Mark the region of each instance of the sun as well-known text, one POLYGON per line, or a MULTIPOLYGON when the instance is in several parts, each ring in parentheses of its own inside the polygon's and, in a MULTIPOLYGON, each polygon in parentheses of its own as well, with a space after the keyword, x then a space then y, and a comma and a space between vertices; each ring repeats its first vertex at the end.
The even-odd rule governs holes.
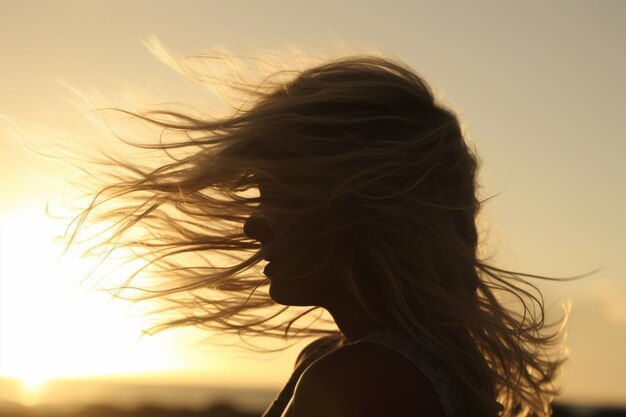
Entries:
MULTIPOLYGON (((175 367, 176 352, 172 352, 170 346, 158 343, 158 339, 138 344, 145 322, 128 301, 114 300, 105 292, 91 290, 89 285, 79 284, 93 266, 93 260, 86 260, 71 251, 61 258, 62 247, 53 243, 52 237, 58 234, 60 225, 46 215, 43 210, 22 210, 0 218, 0 341, 0 376, 19 379, 22 383, 24 397, 21 401, 31 404, 36 402, 47 381, 62 378, 77 378, 132 374, 167 370, 175 367)), ((120 276, 126 276, 136 265, 128 265, 128 270, 118 269, 120 276)))
POLYGON ((18 401, 25 405, 30 406, 38 404, 42 393, 45 386, 48 381, 44 378, 40 376, 33 376, 27 377, 22 377, 20 380, 20 398, 18 398, 18 401))

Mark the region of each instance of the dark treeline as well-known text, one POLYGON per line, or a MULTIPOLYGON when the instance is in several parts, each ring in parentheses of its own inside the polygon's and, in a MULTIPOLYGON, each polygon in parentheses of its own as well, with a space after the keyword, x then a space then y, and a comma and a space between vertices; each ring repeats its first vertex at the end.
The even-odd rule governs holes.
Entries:
MULTIPOLYGON (((148 406, 132 409, 126 409, 103 405, 95 405, 86 407, 79 410, 71 411, 55 409, 41 406, 29 407, 13 404, 0 404, 0 417, 258 417, 262 414, 262 410, 255 412, 245 412, 231 404, 221 402, 203 410, 176 409, 148 406)), ((626 417, 626 408, 585 408, 584 410, 571 406, 555 404, 554 408, 553 417, 626 417)))
POLYGON ((127 409, 104 405, 93 405, 78 410, 72 411, 57 409, 41 406, 29 407, 13 404, 3 407, 0 403, 0 417, 259 417, 263 411, 253 412, 245 412, 230 404, 226 403, 217 403, 203 410, 197 410, 166 408, 154 406, 147 406, 131 409, 127 409))

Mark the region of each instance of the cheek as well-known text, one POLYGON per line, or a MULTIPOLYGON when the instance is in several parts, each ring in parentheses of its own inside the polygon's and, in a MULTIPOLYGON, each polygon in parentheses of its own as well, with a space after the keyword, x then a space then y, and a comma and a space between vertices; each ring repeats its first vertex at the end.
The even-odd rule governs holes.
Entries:
POLYGON ((270 297, 276 302, 283 305, 304 306, 324 306, 329 296, 332 292, 328 284, 329 274, 323 270, 318 270, 312 273, 309 273, 314 266, 308 265, 282 267, 276 260, 276 265, 272 264, 270 268, 266 269, 268 278, 270 279, 270 297))
POLYGON ((316 286, 312 286, 307 282, 292 280, 287 280, 283 281, 271 281, 269 291, 271 299, 278 304, 292 306, 324 306, 325 304, 323 294, 324 292, 316 286))

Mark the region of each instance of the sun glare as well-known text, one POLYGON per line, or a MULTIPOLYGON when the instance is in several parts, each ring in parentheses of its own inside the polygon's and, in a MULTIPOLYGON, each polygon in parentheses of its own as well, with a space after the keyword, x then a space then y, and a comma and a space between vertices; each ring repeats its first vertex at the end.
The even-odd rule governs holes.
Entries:
MULTIPOLYGON (((31 210, 3 216, 0 222, 0 376, 16 378, 22 381, 23 403, 34 404, 46 382, 52 379, 130 374, 168 370, 176 366, 168 345, 155 346, 154 339, 146 343, 138 343, 144 323, 129 302, 113 299, 102 291, 90 291, 90 284, 78 285, 93 265, 93 260, 84 259, 71 251, 59 259, 63 247, 52 242, 52 237, 59 232, 60 222, 47 217, 42 210, 31 210)), ((116 272, 123 278, 131 271, 121 269, 116 272)))
POLYGON ((34 405, 38 403, 43 389, 46 382, 46 380, 35 376, 31 377, 22 377, 20 380, 21 384, 21 396, 18 400, 25 405, 34 405))

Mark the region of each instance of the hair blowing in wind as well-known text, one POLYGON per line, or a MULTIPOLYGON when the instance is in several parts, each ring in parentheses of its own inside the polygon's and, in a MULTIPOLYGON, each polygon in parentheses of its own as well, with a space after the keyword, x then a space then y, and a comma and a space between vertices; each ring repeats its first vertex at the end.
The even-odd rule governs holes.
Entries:
MULTIPOLYGON (((269 72, 260 84, 205 75, 204 83, 218 83, 242 94, 245 99, 226 116, 207 116, 166 109, 138 111, 115 110, 166 132, 168 140, 142 140, 129 145, 162 155, 160 159, 142 160, 108 158, 90 204, 75 218, 68 231, 68 242, 77 241, 86 224, 105 222, 110 229, 92 244, 93 252, 129 251, 146 260, 146 267, 130 277, 120 290, 140 289, 139 298, 159 298, 169 303, 167 309, 172 315, 153 330, 188 325, 244 336, 275 336, 292 340, 339 333, 322 321, 305 319, 320 314, 320 306, 281 306, 269 297, 269 281, 256 267, 278 247, 294 248, 288 259, 301 266, 311 249, 324 242, 325 253, 289 279, 304 279, 318 269, 334 272, 330 278, 346 286, 374 320, 399 327, 444 362, 460 380, 474 416, 549 416, 551 399, 558 393, 559 370, 565 359, 561 348, 563 323, 545 324, 542 293, 527 279, 558 279, 500 269, 481 259, 476 222, 482 203, 477 196, 478 155, 465 139, 457 115, 436 100, 428 84, 408 66, 399 61, 375 55, 356 55, 327 60, 301 70, 269 72), (307 240, 284 233, 262 245, 244 233, 244 223, 252 216, 273 227, 296 231, 307 240), (385 314, 370 310, 358 278, 361 270, 371 271, 385 314), (253 193, 261 183, 269 185, 276 195, 261 197, 253 193), (213 260, 216 255, 237 261, 229 267, 217 266, 213 260), (151 278, 136 285, 141 274, 151 278)), ((213 55, 205 60, 233 59, 225 55, 213 55)))

